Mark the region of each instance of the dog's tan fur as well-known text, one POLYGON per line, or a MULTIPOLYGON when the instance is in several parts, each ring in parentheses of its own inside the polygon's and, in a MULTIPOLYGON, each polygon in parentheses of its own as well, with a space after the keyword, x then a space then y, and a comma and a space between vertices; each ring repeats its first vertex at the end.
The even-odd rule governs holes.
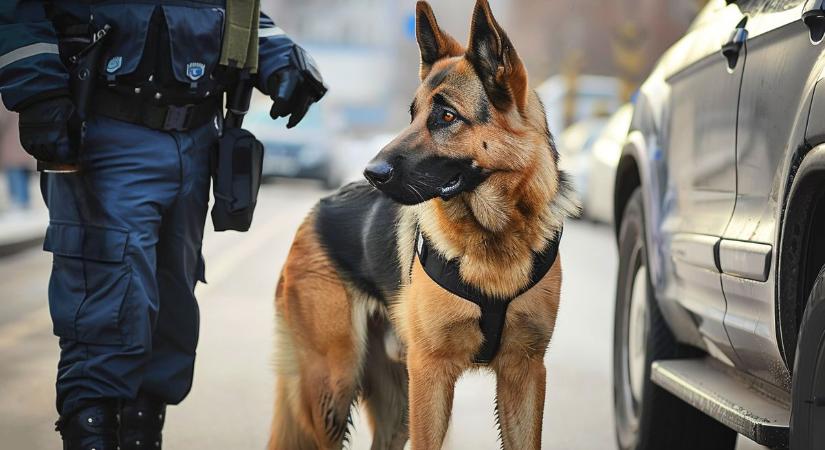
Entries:
MULTIPOLYGON (((389 309, 374 302, 338 274, 312 226, 312 215, 299 229, 279 282, 276 299, 280 357, 274 418, 269 450, 341 448, 351 405, 359 395, 364 399, 375 434, 373 449, 401 449, 409 436, 414 450, 440 448, 448 426, 456 380, 464 372, 477 366, 472 360, 482 343, 479 307, 444 290, 431 279, 413 257, 415 234, 418 228, 447 259, 459 258, 462 280, 491 295, 512 296, 529 283, 534 252, 540 252, 560 229, 563 220, 575 207, 563 193, 544 114, 536 94, 528 88, 526 70, 484 0, 477 1, 473 30, 483 21, 493 27, 504 60, 491 78, 505 88, 510 101, 491 105, 489 120, 445 137, 426 132, 426 112, 415 115, 411 124, 387 148, 402 144, 440 155, 469 159, 489 172, 489 177, 473 191, 448 201, 437 199, 402 209, 397 224, 398 263, 402 270, 400 293, 389 309), (374 350, 366 337, 372 329, 386 336, 383 349, 374 350), (408 383, 408 389, 380 386, 391 376, 408 383), (393 357, 406 364, 406 373, 392 375, 393 357), (406 404, 408 394, 409 411, 394 411, 393 405, 406 404), (377 365, 389 368, 380 373, 372 368, 377 365)), ((543 360, 556 321, 561 283, 561 256, 538 284, 512 301, 508 309, 500 351, 488 366, 497 376, 496 400, 504 449, 540 449, 546 373, 543 360)), ((416 111, 426 111, 436 93, 448 98, 462 116, 471 117, 488 92, 467 56, 478 43, 472 37, 468 51, 440 29, 428 4, 418 2, 419 42, 424 24, 430 28, 438 60, 422 58, 421 83, 414 100, 416 111), (433 77, 444 77, 438 84, 433 77)))

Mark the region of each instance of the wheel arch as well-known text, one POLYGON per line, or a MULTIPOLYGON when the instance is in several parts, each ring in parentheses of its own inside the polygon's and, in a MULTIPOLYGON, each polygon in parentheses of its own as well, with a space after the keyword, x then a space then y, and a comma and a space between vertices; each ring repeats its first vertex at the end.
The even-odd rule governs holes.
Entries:
POLYGON ((614 189, 614 209, 613 213, 614 217, 614 231, 618 241, 618 235, 621 228, 621 224, 625 208, 635 189, 641 186, 641 176, 638 163, 635 156, 630 152, 625 152, 620 159, 617 168, 614 189))
POLYGON ((808 298, 819 270, 825 263, 825 191, 825 143, 805 152, 803 148, 795 154, 788 179, 789 189, 784 209, 778 259, 778 284, 777 321, 781 342, 780 349, 788 367, 792 369, 800 323, 808 298))

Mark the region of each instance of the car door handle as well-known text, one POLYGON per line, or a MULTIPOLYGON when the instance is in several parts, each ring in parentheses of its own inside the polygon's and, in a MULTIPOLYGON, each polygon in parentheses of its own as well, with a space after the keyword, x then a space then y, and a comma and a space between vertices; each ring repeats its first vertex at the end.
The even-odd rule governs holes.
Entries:
POLYGON ((740 53, 747 39, 748 34, 742 22, 742 26, 738 26, 732 33, 728 41, 722 45, 721 52, 722 56, 726 58, 728 67, 728 69, 732 71, 737 66, 740 53))
POLYGON ((809 1, 802 14, 802 19, 804 23, 809 30, 810 40, 813 45, 817 45, 822 42, 825 35, 825 0, 816 0, 812 1, 809 1))

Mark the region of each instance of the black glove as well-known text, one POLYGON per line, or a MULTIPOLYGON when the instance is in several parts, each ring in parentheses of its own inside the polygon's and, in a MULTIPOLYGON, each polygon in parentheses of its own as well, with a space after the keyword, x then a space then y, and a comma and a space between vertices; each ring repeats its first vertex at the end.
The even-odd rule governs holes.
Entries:
POLYGON ((270 114, 273 119, 290 116, 286 128, 292 128, 302 120, 312 103, 318 102, 326 93, 327 89, 315 62, 300 46, 295 45, 290 56, 290 65, 273 73, 267 81, 267 87, 273 101, 273 105, 270 114))
POLYGON ((73 164, 77 158, 77 148, 79 144, 80 122, 73 104, 68 97, 57 97, 35 103, 20 111, 19 118, 20 141, 26 151, 40 161, 50 163, 73 164))

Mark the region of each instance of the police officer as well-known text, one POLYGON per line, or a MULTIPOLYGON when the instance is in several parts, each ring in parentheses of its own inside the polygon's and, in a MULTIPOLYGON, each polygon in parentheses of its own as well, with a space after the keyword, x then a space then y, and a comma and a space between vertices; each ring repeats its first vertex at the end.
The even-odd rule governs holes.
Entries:
MULTIPOLYGON (((40 181, 51 218, 43 248, 54 255, 49 288, 50 311, 61 351, 56 382, 58 425, 66 449, 105 450, 160 447, 166 404, 181 403, 191 388, 199 319, 194 286, 205 278, 201 248, 210 188, 210 154, 222 132, 222 94, 249 74, 258 89, 273 98, 272 117, 289 117, 287 127, 295 126, 325 90, 311 59, 264 14, 258 15, 258 1, 222 0, 6 0, 0 7, 0 93, 7 108, 20 113, 20 140, 26 150, 47 167, 69 169, 67 173, 44 173, 40 181), (109 30, 90 76, 96 83, 85 117, 80 117, 69 79, 73 58, 91 45, 89 36, 104 29, 109 30), (243 34, 244 24, 228 13, 239 5, 255 14, 251 21, 257 34, 239 54, 256 51, 243 62, 227 57, 226 39, 243 34)), ((228 47, 238 48, 238 40, 228 47)))

